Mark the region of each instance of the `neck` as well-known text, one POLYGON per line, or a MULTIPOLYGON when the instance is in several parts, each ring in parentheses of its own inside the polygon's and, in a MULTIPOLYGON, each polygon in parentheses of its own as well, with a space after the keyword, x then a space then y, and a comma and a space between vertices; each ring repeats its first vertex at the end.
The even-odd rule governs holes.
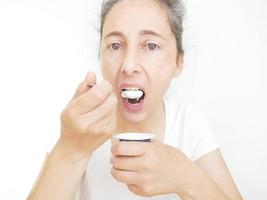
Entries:
POLYGON ((164 105, 163 101, 162 101, 155 112, 151 113, 151 114, 148 118, 143 121, 139 123, 132 123, 126 120, 123 117, 119 112, 117 115, 117 122, 116 133, 125 132, 147 132, 156 134, 156 138, 162 140, 163 136, 164 136, 165 126, 165 112, 164 105))

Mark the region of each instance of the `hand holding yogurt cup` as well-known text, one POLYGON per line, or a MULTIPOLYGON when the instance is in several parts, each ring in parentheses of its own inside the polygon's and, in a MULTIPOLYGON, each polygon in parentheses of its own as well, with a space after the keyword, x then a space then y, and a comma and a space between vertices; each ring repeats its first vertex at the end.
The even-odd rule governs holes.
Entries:
POLYGON ((129 190, 138 195, 145 196, 152 196, 162 194, 170 193, 177 190, 177 188, 183 188, 183 185, 187 184, 181 177, 190 175, 191 171, 192 162, 186 158, 186 156, 180 151, 157 140, 153 140, 155 134, 145 133, 123 133, 114 136, 111 151, 113 155, 110 161, 112 166, 111 173, 114 178, 119 182, 126 184, 129 190), (182 167, 179 166, 183 163, 182 167))

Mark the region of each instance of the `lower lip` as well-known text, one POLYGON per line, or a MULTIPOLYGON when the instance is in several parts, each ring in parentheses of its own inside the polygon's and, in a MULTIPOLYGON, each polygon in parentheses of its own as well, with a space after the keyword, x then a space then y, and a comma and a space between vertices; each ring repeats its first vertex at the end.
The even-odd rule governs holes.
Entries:
POLYGON ((143 109, 144 103, 144 99, 142 99, 139 103, 133 104, 129 103, 126 99, 122 99, 124 107, 125 107, 128 112, 135 113, 139 112, 143 109))

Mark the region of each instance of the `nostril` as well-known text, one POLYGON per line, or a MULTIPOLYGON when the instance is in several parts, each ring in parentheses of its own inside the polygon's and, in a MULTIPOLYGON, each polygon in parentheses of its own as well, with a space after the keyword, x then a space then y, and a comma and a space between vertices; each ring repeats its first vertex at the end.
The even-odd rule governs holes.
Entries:
POLYGON ((140 71, 140 66, 136 59, 137 58, 126 58, 122 64, 121 69, 121 71, 128 75, 132 75, 132 74, 140 71))
POLYGON ((134 67, 127 65, 129 66, 124 67, 123 66, 121 71, 126 74, 130 76, 131 75, 138 71, 137 69, 136 71, 136 67, 134 67))

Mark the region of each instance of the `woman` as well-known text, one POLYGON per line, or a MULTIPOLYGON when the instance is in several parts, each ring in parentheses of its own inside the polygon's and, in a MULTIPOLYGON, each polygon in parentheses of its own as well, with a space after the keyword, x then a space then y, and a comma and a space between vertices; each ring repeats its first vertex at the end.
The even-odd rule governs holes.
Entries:
POLYGON ((174 100, 164 97, 166 91, 172 78, 178 76, 182 69, 183 60, 182 33, 183 3, 179 0, 106 0, 102 8, 100 57, 104 81, 97 83, 95 74, 90 72, 79 86, 74 96, 61 114, 61 137, 48 156, 41 174, 28 199, 33 200, 37 199, 54 200, 74 199, 79 189, 79 199, 97 200, 112 199, 116 200, 137 199, 203 199, 207 200, 222 199, 242 199, 226 167, 217 145, 207 126, 200 117, 190 109, 174 100), (122 132, 147 132, 155 134, 155 139, 148 143, 128 142, 115 142, 111 145, 109 139, 114 135, 122 132), (124 91, 129 92, 138 91, 139 97, 124 96, 124 91))

